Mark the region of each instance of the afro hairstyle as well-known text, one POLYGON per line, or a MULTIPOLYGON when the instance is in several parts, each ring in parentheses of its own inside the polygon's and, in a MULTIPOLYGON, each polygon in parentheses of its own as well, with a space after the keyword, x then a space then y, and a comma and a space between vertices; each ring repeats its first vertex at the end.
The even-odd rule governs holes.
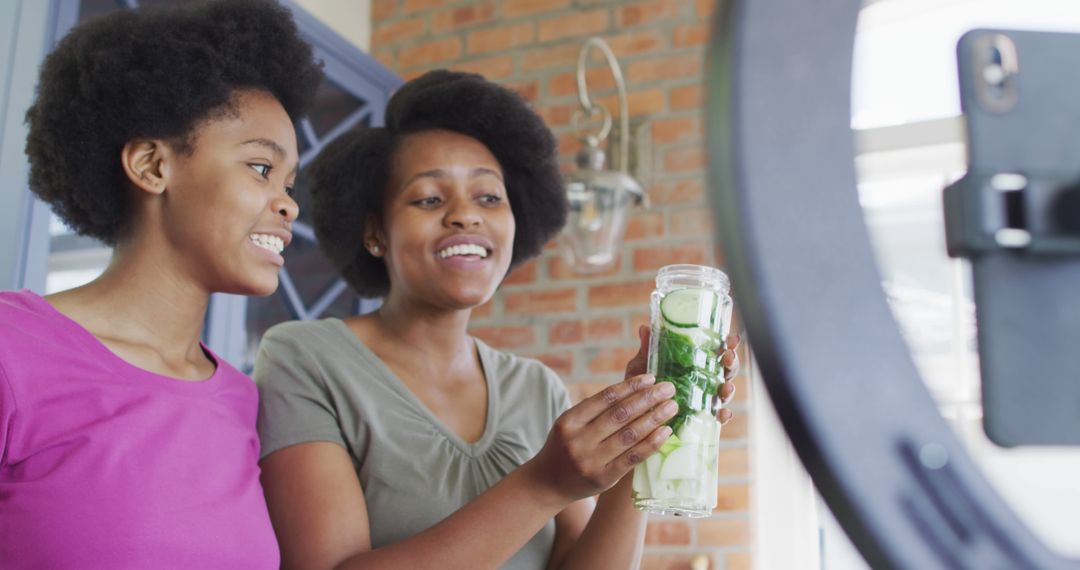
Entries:
POLYGON ((489 81, 477 74, 436 69, 406 83, 390 98, 385 115, 385 127, 358 129, 345 133, 326 146, 308 168, 309 186, 314 198, 313 215, 315 230, 322 251, 355 292, 363 296, 384 296, 389 290, 389 277, 383 261, 371 255, 364 246, 365 223, 381 216, 395 154, 408 134, 443 129, 469 136, 484 144, 500 164, 516 226, 511 268, 539 254, 544 246, 565 224, 568 206, 558 164, 557 146, 551 131, 518 93, 489 81))
POLYGON ((321 65, 314 61, 312 47, 302 39, 288 10, 271 0, 221 0, 174 8, 117 11, 81 24, 64 37, 42 64, 35 101, 26 115, 29 132, 26 149, 30 165, 29 186, 72 230, 115 246, 130 223, 126 180, 119 157, 124 144, 139 137, 169 140, 179 150, 190 153, 192 137, 201 121, 229 114, 237 89, 260 89, 274 95, 294 121, 307 112, 322 76, 321 65))

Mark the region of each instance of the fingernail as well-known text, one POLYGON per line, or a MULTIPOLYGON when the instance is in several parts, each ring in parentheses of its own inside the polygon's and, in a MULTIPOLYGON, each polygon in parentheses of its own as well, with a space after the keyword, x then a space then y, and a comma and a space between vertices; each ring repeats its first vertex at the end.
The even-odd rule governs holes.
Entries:
POLYGON ((659 395, 664 397, 668 397, 675 394, 676 390, 674 384, 670 382, 663 382, 657 389, 659 395))
POLYGON ((672 400, 668 400, 662 406, 661 410, 664 414, 669 416, 675 414, 678 410, 678 404, 672 400))
POLYGON ((660 437, 665 440, 672 435, 673 431, 671 427, 666 425, 659 428, 660 437))
POLYGON ((656 379, 655 375, 651 374, 646 374, 642 376, 641 381, 643 385, 650 385, 655 383, 656 379))

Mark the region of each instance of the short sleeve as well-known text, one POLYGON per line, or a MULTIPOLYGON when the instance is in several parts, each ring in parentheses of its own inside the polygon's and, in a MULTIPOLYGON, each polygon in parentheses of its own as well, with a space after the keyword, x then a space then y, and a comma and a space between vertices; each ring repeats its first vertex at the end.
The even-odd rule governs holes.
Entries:
POLYGON ((311 355, 314 350, 304 347, 302 339, 311 338, 299 330, 303 323, 288 323, 270 329, 262 339, 252 375, 259 389, 260 400, 258 419, 258 430, 261 444, 260 459, 279 449, 297 444, 316 441, 330 441, 346 447, 330 392, 316 360, 311 355), (296 328, 293 335, 288 333, 286 327, 296 328))
POLYGON ((561 378, 552 369, 542 364, 538 363, 542 370, 548 390, 548 396, 547 400, 550 407, 550 424, 554 424, 555 420, 571 407, 571 401, 565 384, 561 378))

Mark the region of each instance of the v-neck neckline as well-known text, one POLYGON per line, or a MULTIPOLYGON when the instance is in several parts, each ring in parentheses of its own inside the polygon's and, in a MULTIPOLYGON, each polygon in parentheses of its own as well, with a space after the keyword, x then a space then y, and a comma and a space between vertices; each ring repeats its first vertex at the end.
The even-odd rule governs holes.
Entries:
POLYGON ((383 360, 361 341, 342 319, 332 318, 328 320, 336 325, 362 357, 378 370, 389 385, 395 391, 453 444, 471 457, 476 457, 484 453, 490 445, 497 427, 496 420, 499 401, 496 381, 493 375, 493 363, 479 340, 474 339, 473 344, 481 363, 487 394, 487 406, 484 429, 479 439, 470 444, 452 430, 448 428, 390 368, 383 360))

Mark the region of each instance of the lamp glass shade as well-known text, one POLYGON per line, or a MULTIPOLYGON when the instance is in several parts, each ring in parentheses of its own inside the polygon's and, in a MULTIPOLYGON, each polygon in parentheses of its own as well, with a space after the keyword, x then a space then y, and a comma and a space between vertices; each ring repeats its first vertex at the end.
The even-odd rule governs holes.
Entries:
POLYGON ((566 187, 569 209, 568 220, 562 234, 564 256, 576 273, 593 273, 611 267, 616 259, 625 231, 629 207, 641 201, 643 190, 633 178, 621 172, 585 167, 567 176, 566 187))

